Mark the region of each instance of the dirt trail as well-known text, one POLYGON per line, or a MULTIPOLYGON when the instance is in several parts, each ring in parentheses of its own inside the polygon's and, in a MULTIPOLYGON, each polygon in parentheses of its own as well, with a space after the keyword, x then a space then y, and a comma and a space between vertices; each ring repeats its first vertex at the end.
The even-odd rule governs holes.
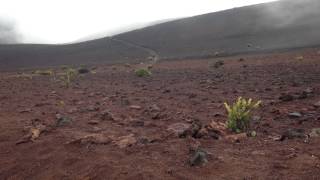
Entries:
POLYGON ((160 60, 160 56, 159 53, 152 49, 138 44, 126 41, 118 38, 110 37, 111 40, 121 43, 127 46, 132 47, 148 52, 150 55, 152 63, 153 64, 159 61, 157 60, 160 60))

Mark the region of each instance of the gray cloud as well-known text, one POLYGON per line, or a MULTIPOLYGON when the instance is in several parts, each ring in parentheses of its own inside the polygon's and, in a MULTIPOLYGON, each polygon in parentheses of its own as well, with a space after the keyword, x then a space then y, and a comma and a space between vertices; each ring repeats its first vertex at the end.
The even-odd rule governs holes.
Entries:
POLYGON ((266 21, 272 22, 273 25, 279 27, 283 27, 288 26, 294 24, 307 24, 312 21, 312 23, 315 19, 313 18, 319 18, 320 12, 320 1, 318 0, 281 0, 277 3, 274 3, 266 8, 264 12, 265 20, 266 21))
POLYGON ((20 39, 21 39, 19 34, 17 33, 14 22, 13 22, 9 20, 1 19, 0 17, 0 44, 7 44, 18 43, 20 39))

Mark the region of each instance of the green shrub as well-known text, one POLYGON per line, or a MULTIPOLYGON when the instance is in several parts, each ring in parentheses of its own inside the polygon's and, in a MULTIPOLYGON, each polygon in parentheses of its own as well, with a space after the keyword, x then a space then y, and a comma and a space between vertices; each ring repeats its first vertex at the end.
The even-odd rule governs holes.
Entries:
POLYGON ((250 125, 251 113, 252 110, 258 108, 262 101, 258 101, 254 103, 251 98, 247 100, 240 97, 239 97, 237 101, 231 106, 230 106, 226 103, 224 103, 226 109, 228 114, 227 127, 231 130, 237 133, 243 132, 248 130, 250 125))
POLYGON ((135 73, 138 77, 143 77, 150 76, 151 75, 151 71, 148 69, 144 69, 143 68, 136 70, 135 73))
POLYGON ((66 87, 69 87, 71 83, 75 78, 77 75, 78 75, 76 70, 72 68, 67 68, 66 70, 65 68, 64 77, 63 75, 62 79, 66 87))
POLYGON ((37 70, 32 73, 35 74, 46 76, 51 76, 55 73, 51 70, 37 70))

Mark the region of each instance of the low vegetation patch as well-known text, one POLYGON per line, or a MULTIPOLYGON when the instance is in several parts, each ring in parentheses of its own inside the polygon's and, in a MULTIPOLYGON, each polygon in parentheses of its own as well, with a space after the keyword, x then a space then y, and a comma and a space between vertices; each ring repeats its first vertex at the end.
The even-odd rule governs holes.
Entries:
POLYGON ((228 114, 227 127, 234 132, 239 133, 244 132, 248 130, 250 126, 251 113, 253 109, 255 109, 259 107, 261 103, 261 101, 253 102, 252 99, 247 99, 249 100, 244 99, 240 96, 235 103, 231 106, 226 103, 224 103, 226 109, 228 114))
POLYGON ((75 79, 78 74, 77 70, 76 70, 72 68, 67 68, 63 70, 65 71, 63 77, 62 75, 62 80, 64 83, 65 87, 68 87, 66 88, 70 87, 71 82, 75 79))
POLYGON ((149 69, 141 68, 142 69, 137 69, 135 72, 135 74, 139 77, 146 77, 151 75, 152 74, 150 70, 149 69))
POLYGON ((37 70, 32 73, 34 74, 47 76, 51 76, 54 75, 54 72, 51 70, 37 70))

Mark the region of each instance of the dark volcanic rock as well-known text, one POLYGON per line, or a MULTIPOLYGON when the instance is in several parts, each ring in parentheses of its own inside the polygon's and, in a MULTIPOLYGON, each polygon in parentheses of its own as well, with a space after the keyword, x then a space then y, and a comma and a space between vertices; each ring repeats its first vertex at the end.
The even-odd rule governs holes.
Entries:
POLYGON ((305 130, 303 129, 289 129, 283 133, 280 139, 281 141, 287 139, 301 138, 305 138, 306 137, 305 132, 305 130))
POLYGON ((302 114, 298 112, 291 112, 293 113, 289 113, 288 116, 292 118, 298 118, 302 117, 302 114))
POLYGON ((292 101, 296 98, 292 95, 290 94, 282 94, 279 98, 279 100, 284 101, 292 101))
POLYGON ((317 102, 312 105, 317 108, 319 108, 320 106, 320 101, 317 102))
POLYGON ((201 149, 197 149, 194 153, 190 160, 190 162, 189 160, 191 166, 196 166, 203 165, 208 162, 207 156, 208 156, 207 152, 201 149))

